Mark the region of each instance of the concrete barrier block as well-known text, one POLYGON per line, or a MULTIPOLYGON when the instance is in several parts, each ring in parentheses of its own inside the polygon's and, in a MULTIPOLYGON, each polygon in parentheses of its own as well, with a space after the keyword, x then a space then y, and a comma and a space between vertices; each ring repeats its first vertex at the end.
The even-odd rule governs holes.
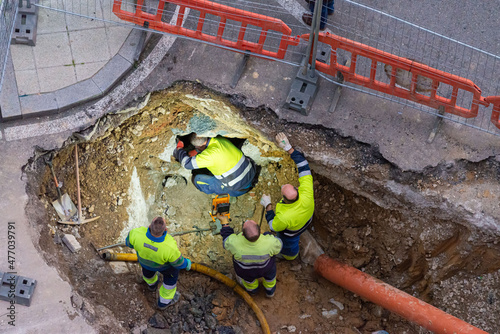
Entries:
POLYGON ((0 272, 0 300, 8 301, 9 302, 13 302, 18 305, 30 306, 34 292, 37 282, 36 280, 30 278, 9 273, 0 272))

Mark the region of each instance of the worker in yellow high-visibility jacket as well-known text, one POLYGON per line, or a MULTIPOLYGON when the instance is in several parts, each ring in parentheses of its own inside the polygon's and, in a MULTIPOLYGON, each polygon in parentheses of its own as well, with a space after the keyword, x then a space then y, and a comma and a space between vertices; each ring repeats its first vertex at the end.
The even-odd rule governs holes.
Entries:
POLYGON ((160 272, 163 276, 163 283, 159 290, 159 295, 157 305, 159 309, 164 309, 178 301, 181 295, 176 290, 176 286, 180 269, 190 270, 191 266, 191 261, 181 255, 176 242, 172 236, 167 233, 166 222, 162 217, 156 217, 148 227, 140 227, 131 230, 126 239, 126 245, 136 250, 137 254, 138 260, 142 268, 143 278, 148 285, 149 291, 155 291, 160 281, 157 272, 160 272))
POLYGON ((259 279, 262 278, 266 296, 270 298, 274 296, 276 288, 276 270, 275 255, 279 254, 282 247, 281 241, 269 232, 260 235, 260 227, 254 220, 248 220, 243 223, 241 233, 235 234, 233 228, 228 225, 228 217, 219 215, 217 216, 221 221, 222 227, 220 233, 223 238, 223 247, 233 255, 233 265, 238 282, 251 294, 257 294, 259 286, 259 279))
POLYGON ((235 197, 243 195, 253 187, 253 183, 256 176, 256 167, 253 161, 244 155, 240 149, 233 145, 229 139, 219 136, 213 138, 203 137, 199 137, 194 133, 190 138, 190 143, 201 153, 193 154, 189 154, 184 149, 184 143, 179 141, 177 147, 174 151, 173 156, 187 169, 202 169, 206 168, 206 172, 193 174, 193 183, 197 189, 208 194, 228 194, 235 197))
POLYGON ((313 179, 309 165, 303 154, 293 148, 290 144, 288 139, 284 133, 279 133, 276 137, 279 146, 288 152, 296 164, 298 169, 300 186, 297 188, 289 184, 283 185, 281 189, 282 196, 282 200, 276 204, 276 213, 272 210, 271 199, 269 195, 263 194, 260 202, 264 207, 266 211, 266 219, 272 231, 277 232, 277 236, 282 240, 283 244, 281 255, 287 260, 293 260, 298 256, 300 235, 308 228, 312 221, 314 210, 314 200, 313 179))

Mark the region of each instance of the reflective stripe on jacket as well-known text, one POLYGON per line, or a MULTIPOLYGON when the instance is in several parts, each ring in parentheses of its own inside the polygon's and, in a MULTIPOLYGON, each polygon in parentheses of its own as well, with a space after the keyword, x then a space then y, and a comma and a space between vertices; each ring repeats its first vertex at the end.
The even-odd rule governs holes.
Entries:
POLYGON ((223 244, 224 248, 233 254, 234 262, 244 269, 260 269, 266 267, 272 259, 272 256, 279 254, 281 250, 282 246, 281 240, 272 235, 260 235, 259 239, 254 242, 250 242, 244 237, 243 233, 236 234, 232 233, 228 237, 224 239, 223 244))
POLYGON ((179 269, 183 269, 187 267, 187 262, 181 254, 173 237, 165 232, 162 237, 154 237, 150 232, 148 227, 139 227, 130 231, 125 242, 127 246, 133 248, 137 251, 138 260, 142 267, 152 271, 161 271, 173 266, 179 269))
POLYGON ((231 141, 223 137, 218 136, 214 138, 210 138, 206 149, 194 157, 189 157, 184 150, 177 151, 179 161, 187 169, 195 169, 206 168, 227 187, 238 189, 238 184, 243 181, 248 174, 252 171, 252 165, 249 159, 243 155, 242 151, 232 144, 231 141))

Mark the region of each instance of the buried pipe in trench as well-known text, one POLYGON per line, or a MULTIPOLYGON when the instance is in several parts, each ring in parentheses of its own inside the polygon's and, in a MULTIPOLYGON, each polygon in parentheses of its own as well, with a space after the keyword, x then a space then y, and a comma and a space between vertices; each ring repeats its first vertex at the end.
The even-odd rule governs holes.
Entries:
MULTIPOLYGON (((215 270, 197 263, 192 263, 191 270, 193 270, 211 277, 225 284, 242 297, 252 309, 255 313, 259 321, 264 334, 271 334, 270 329, 266 319, 263 313, 247 292, 235 281, 215 270)), ((138 259, 136 254, 128 253, 115 253, 103 252, 102 259, 110 261, 130 261, 137 262, 138 259)))
POLYGON ((486 334, 488 333, 437 308, 387 284, 349 265, 337 261, 326 256, 309 232, 302 233, 301 241, 303 249, 301 249, 301 257, 305 262, 310 264, 314 263, 315 271, 328 280, 370 301, 383 307, 392 312, 437 334, 486 334))

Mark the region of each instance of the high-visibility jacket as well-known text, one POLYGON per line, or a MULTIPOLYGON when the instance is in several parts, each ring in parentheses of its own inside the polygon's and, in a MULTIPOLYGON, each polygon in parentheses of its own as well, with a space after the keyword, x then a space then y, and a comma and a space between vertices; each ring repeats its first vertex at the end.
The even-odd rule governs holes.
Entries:
POLYGON ((304 232, 311 223, 314 211, 314 199, 313 180, 308 162, 302 154, 295 149, 291 156, 298 168, 299 175, 298 200, 290 204, 285 204, 282 199, 276 206, 276 213, 272 210, 266 212, 266 218, 272 231, 281 232, 286 236, 291 237, 299 235, 304 232))
POLYGON ((282 246, 282 241, 271 234, 266 235, 262 234, 255 242, 251 242, 244 237, 243 233, 235 234, 232 228, 225 225, 221 231, 221 235, 223 236, 223 247, 230 252, 233 256, 234 263, 238 265, 243 269, 249 269, 254 270, 266 268, 271 261, 273 256, 280 253, 282 246))
POLYGON ((140 227, 131 230, 126 239, 126 244, 127 246, 136 250, 139 263, 146 269, 153 271, 162 271, 172 266, 182 270, 187 267, 188 261, 181 255, 176 242, 173 237, 166 232, 160 237, 154 237, 151 233, 148 227, 140 227))
POLYGON ((176 149, 174 155, 186 169, 195 169, 206 168, 227 187, 235 189, 240 189, 244 186, 249 186, 241 183, 248 183, 247 175, 253 171, 252 165, 249 159, 243 155, 242 151, 232 144, 230 140, 220 136, 209 139, 206 149, 194 157, 190 157, 184 149, 176 149))

